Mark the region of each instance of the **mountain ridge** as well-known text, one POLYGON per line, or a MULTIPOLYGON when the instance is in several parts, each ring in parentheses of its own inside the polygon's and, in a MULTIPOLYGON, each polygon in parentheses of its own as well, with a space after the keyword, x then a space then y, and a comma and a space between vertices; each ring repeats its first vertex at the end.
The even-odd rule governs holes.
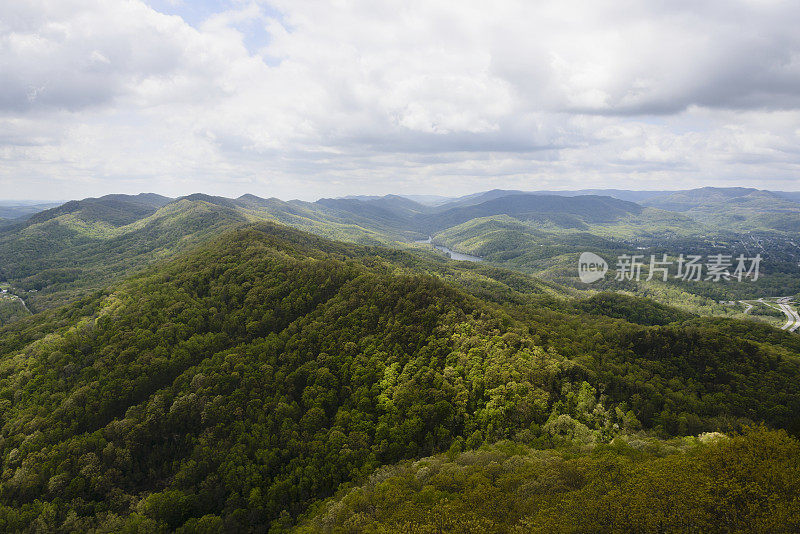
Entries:
POLYGON ((644 431, 671 436, 737 429, 757 420, 800 433, 793 412, 800 409, 800 341, 786 332, 766 337, 756 328, 735 322, 716 324, 650 305, 647 300, 615 300, 614 317, 603 315, 603 300, 584 303, 595 313, 577 316, 573 302, 546 297, 485 300, 465 283, 480 266, 433 262, 459 272, 452 282, 425 273, 418 257, 403 251, 337 242, 266 221, 237 227, 154 265, 77 303, 0 328, 0 459, 0 525, 3 529, 86 530, 192 531, 207 523, 232 531, 286 531, 316 502, 387 464, 510 439, 546 447, 572 443, 605 444, 620 433, 644 431))

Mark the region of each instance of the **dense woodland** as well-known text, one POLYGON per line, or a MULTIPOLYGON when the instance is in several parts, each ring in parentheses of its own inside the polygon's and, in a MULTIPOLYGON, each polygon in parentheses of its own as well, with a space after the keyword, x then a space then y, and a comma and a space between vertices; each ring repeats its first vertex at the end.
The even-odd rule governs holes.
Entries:
POLYGON ((466 452, 453 449, 441 455, 401 463, 379 470, 354 488, 343 488, 335 497, 315 507, 302 522, 298 532, 380 533, 409 532, 429 533, 452 532, 527 534, 561 532, 591 533, 602 532, 796 532, 800 527, 800 504, 796 497, 800 488, 800 442, 782 432, 753 428, 732 438, 711 435, 667 441, 616 438, 612 443, 589 447, 574 446, 543 450, 508 441, 466 452))
MULTIPOLYGON (((552 286, 491 266, 455 263, 383 248, 342 244, 269 223, 242 227, 74 303, 11 324, 0 331, 0 531, 282 532, 295 527, 313 530, 318 510, 332 530, 389 532, 412 519, 424 533, 443 490, 460 495, 447 510, 448 531, 529 531, 564 521, 564 530, 593 531, 592 521, 607 521, 619 494, 646 510, 654 494, 631 492, 631 481, 654 479, 666 484, 666 472, 691 464, 670 491, 699 483, 697 498, 685 504, 716 529, 715 513, 727 514, 733 530, 764 524, 773 508, 790 518, 798 481, 795 437, 800 431, 800 338, 765 325, 701 318, 638 298, 602 293, 589 300, 566 299, 552 286), (321 500, 384 475, 388 484, 405 484, 406 462, 433 455, 437 462, 475 465, 456 481, 402 489, 421 493, 388 517, 385 498, 356 489, 342 501, 368 509, 352 527, 322 507, 321 500), (734 494, 739 483, 765 496, 744 513, 735 500, 709 512, 705 504, 719 497, 708 486, 709 473, 731 453, 727 446, 749 451, 766 481, 781 481, 778 488, 751 487, 737 466, 715 473, 734 494), (468 488, 480 489, 486 478, 496 502, 516 510, 505 525, 480 521, 495 511, 471 507, 468 488), (675 446, 670 438, 716 431, 745 433, 719 445, 675 446), (577 511, 589 500, 605 504, 574 525, 553 511, 562 507, 577 511), (550 496, 531 508, 534 494, 550 496), (748 427, 759 423, 786 433, 748 427), (514 471, 513 484, 498 483, 514 471), (528 466, 517 473, 514 461, 528 466)), ((644 531, 669 527, 672 516, 644 531)))

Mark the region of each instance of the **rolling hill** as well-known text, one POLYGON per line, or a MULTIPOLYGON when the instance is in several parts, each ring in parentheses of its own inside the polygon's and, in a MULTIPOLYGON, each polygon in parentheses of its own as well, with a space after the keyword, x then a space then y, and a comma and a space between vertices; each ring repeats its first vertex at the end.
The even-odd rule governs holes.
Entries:
POLYGON ((787 194, 749 188, 719 188, 708 187, 694 190, 673 192, 643 200, 643 205, 679 212, 687 215, 705 224, 719 228, 736 229, 742 231, 775 230, 793 232, 800 230, 800 203, 790 198, 787 194))
POLYGON ((35 311, 66 303, 166 256, 218 234, 222 229, 246 222, 246 218, 233 210, 203 201, 177 200, 156 208, 151 202, 127 201, 113 198, 68 203, 61 207, 38 214, 24 222, 20 227, 0 233, 0 277, 22 292, 31 309, 35 311))
POLYGON ((542 195, 514 194, 483 201, 477 204, 454 207, 420 217, 418 224, 423 231, 436 232, 479 218, 496 215, 506 215, 523 220, 530 220, 543 224, 549 223, 568 228, 588 228, 587 223, 611 222, 627 215, 641 213, 642 207, 636 204, 607 197, 593 196, 566 197, 542 195))
POLYGON ((156 195, 143 194, 134 196, 115 195, 68 202, 55 208, 43 211, 12 227, 0 230, 0 280, 10 283, 34 311, 65 303, 152 263, 241 224, 267 220, 289 225, 327 237, 365 244, 404 244, 421 237, 433 228, 480 213, 509 212, 521 217, 533 217, 542 209, 550 219, 573 221, 605 219, 636 207, 612 199, 578 198, 557 206, 546 198, 528 196, 491 201, 467 208, 434 213, 435 209, 396 195, 372 199, 322 199, 314 203, 268 199, 247 195, 234 199, 195 194, 174 200, 156 195))
MULTIPOLYGON (((617 438, 659 440, 707 431, 735 431, 758 421, 796 435, 800 430, 800 339, 787 333, 734 321, 711 321, 653 305, 646 300, 608 297, 587 304, 520 287, 520 277, 491 268, 417 256, 403 251, 335 242, 270 222, 239 226, 70 305, 36 315, 0 329, 0 530, 182 532, 213 531, 285 532, 301 521, 320 501, 388 466, 450 451, 455 462, 479 447, 518 447, 521 455, 535 447, 570 456, 569 447, 601 451, 617 438)), ((768 451, 759 457, 765 476, 784 476, 789 494, 799 480, 778 460, 798 447, 787 435, 766 430, 748 435, 744 447, 768 451)), ((652 457, 630 452, 627 467, 646 478, 652 457)), ((768 502, 792 505, 780 491, 771 500, 753 500, 755 518, 769 514, 768 502)), ((565 499, 593 495, 593 484, 573 483, 565 499)), ((547 460, 539 468, 558 478, 563 468, 547 460)), ((686 483, 705 481, 700 472, 687 471, 686 483)), ((449 521, 475 519, 450 510, 449 521)), ((721 514, 735 511, 735 503, 723 503, 721 514)), ((734 517, 732 525, 744 525, 750 516, 734 517)), ((690 502, 689 510, 702 514, 702 504, 690 502)), ((682 461, 702 467, 704 461, 689 457, 682 461)), ((592 480, 589 472, 575 480, 592 480)))
MULTIPOLYGON (((562 286, 555 293, 599 289, 628 291, 703 314, 741 316, 743 308, 722 307, 718 301, 792 295, 800 291, 794 272, 800 253, 791 231, 800 220, 799 204, 765 190, 708 188, 678 193, 613 191, 607 193, 644 198, 643 205, 606 196, 570 194, 547 195, 497 190, 428 206, 400 196, 321 199, 315 202, 287 201, 250 195, 232 198, 195 194, 175 200, 149 194, 132 196, 116 195, 70 202, 0 229, 0 283, 8 283, 33 312, 66 303, 235 226, 263 220, 281 223, 328 238, 368 245, 385 245, 426 254, 424 247, 412 243, 432 234, 435 244, 485 259, 492 264, 538 276, 562 286), (577 256, 587 249, 607 256, 612 263, 617 255, 641 250, 643 254, 745 253, 752 256, 754 245, 763 257, 767 275, 753 285, 682 284, 677 281, 666 284, 603 283, 589 289, 578 282, 574 266, 577 256), (661 209, 669 206, 681 211, 661 209)), ((13 320, 28 312, 15 303, 1 301, 0 319, 13 320)), ((768 313, 757 318, 775 323, 781 319, 768 313)))
POLYGON ((223 231, 248 222, 268 220, 287 224, 329 237, 370 244, 389 243, 396 239, 405 241, 419 234, 407 228, 410 219, 421 206, 407 199, 396 197, 367 202, 326 199, 315 203, 266 199, 247 194, 235 199, 199 194, 173 199, 151 194, 132 195, 115 195, 68 202, 0 230, 0 282, 9 282, 34 311, 66 303, 170 255, 218 235, 223 231))
POLYGON ((93 223, 98 226, 110 226, 117 227, 132 223, 153 213, 159 208, 173 200, 159 195, 143 193, 135 196, 127 195, 109 195, 98 198, 89 198, 79 201, 73 200, 56 207, 36 213, 21 223, 25 227, 43 223, 61 217, 69 216, 83 223, 93 223))
POLYGON ((448 207, 453 207, 471 205, 507 196, 524 195, 553 196, 564 196, 568 197, 581 196, 604 196, 626 201, 638 203, 649 198, 671 193, 671 191, 642 191, 611 189, 554 190, 538 190, 528 191, 495 189, 489 191, 476 193, 452 199, 448 202, 442 202, 436 205, 448 204, 448 207))
POLYGON ((720 212, 727 209, 734 208, 756 211, 800 211, 800 204, 784 198, 778 194, 768 191, 740 187, 726 188, 704 187, 704 188, 682 191, 670 192, 643 200, 643 204, 652 206, 667 210, 682 212, 692 211, 696 213, 705 212, 720 212))

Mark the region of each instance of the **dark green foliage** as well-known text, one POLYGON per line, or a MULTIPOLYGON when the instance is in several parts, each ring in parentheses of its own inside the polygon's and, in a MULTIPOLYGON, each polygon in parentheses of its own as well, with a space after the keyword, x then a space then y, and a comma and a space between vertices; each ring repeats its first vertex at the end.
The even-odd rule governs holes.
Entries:
POLYGON ((577 303, 576 307, 582 312, 592 314, 624 319, 629 322, 644 325, 662 325, 678 321, 688 320, 692 315, 650 300, 613 293, 602 293, 577 303))
MULTIPOLYGON (((283 531, 315 502, 333 494, 341 484, 361 480, 381 466, 450 450, 454 453, 504 439, 547 448, 571 443, 598 444, 640 429, 666 436, 737 428, 754 421, 799 432, 800 363, 788 333, 757 342, 736 331, 736 323, 679 322, 683 314, 636 300, 611 299, 613 313, 654 327, 579 311, 587 302, 560 300, 546 294, 548 286, 490 266, 453 264, 440 258, 421 260, 404 252, 338 243, 271 223, 241 228, 71 306, 26 319, 0 330, 0 531, 34 530, 152 532, 283 531)), ((601 297, 590 305, 605 307, 601 297)))
POLYGON ((507 443, 462 453, 458 451, 380 470, 362 484, 317 507, 295 532, 322 533, 467 532, 481 534, 522 533, 669 532, 796 532, 800 527, 800 442, 780 432, 751 429, 742 436, 710 438, 707 443, 658 442, 638 439, 616 440, 610 446, 542 451, 507 443))
POLYGON ((0 325, 7 324, 30 315, 20 300, 4 296, 0 296, 0 325))

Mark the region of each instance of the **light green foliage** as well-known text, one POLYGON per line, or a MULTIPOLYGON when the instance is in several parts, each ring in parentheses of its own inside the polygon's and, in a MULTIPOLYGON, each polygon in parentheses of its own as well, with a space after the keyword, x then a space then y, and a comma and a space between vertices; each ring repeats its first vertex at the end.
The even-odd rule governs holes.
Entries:
MULTIPOLYGON (((70 203, 0 233, 3 283, 21 293, 38 313, 0 329, 0 531, 129 532, 284 532, 305 516, 302 529, 352 532, 679 531, 690 518, 705 530, 781 531, 796 514, 797 442, 779 432, 758 429, 712 446, 674 437, 715 431, 736 432, 755 422, 800 434, 800 338, 767 325, 730 319, 742 316, 717 303, 745 290, 705 284, 603 282, 589 292, 574 283, 576 251, 596 249, 609 256, 667 234, 676 247, 726 248, 737 241, 721 234, 703 237, 685 215, 598 198, 554 202, 538 198, 431 209, 394 196, 363 202, 343 199, 310 203, 244 196, 238 199, 194 195, 175 201, 152 197, 117 197, 70 203), (406 243, 435 231, 450 247, 487 257, 486 263, 453 262, 425 247, 406 243), (265 220, 301 227, 317 235, 300 232, 265 220), (362 245, 334 242, 317 236, 333 237, 362 245)), ((752 291, 786 291, 797 284, 786 264, 775 267, 752 291)))
MULTIPOLYGON (((536 448, 601 444, 640 429, 663 437, 739 428, 755 420, 797 432, 800 397, 798 341, 789 334, 736 322, 713 323, 629 297, 582 313, 578 303, 527 291, 539 285, 493 267, 420 260, 409 253, 337 243, 270 223, 245 227, 70 306, 22 320, 0 331, 0 525, 6 532, 26 529, 135 532, 225 530, 242 531, 285 530, 315 502, 385 465, 447 451, 452 455, 503 439, 536 448), (414 264, 438 275, 421 274, 414 264)), ((434 503, 441 493, 434 489, 421 493, 421 503, 434 503)), ((486 517, 474 516, 470 528, 484 528, 486 517)))
POLYGON ((316 507, 294 532, 305 533, 479 532, 491 534, 627 532, 793 532, 800 528, 800 443, 784 433, 755 428, 733 438, 721 438, 704 445, 695 439, 683 442, 617 438, 611 445, 562 448, 546 451, 505 443, 466 452, 431 457, 378 470, 359 486, 341 491, 337 496, 316 507))

